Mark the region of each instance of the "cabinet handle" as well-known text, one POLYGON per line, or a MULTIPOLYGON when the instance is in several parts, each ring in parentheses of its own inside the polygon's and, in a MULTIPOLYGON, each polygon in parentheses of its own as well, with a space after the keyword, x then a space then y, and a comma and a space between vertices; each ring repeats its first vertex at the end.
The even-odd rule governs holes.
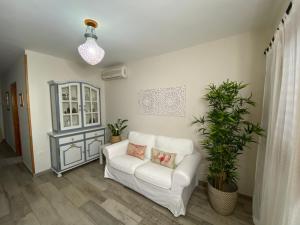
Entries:
POLYGON ((72 141, 74 141, 74 138, 71 138, 72 141))

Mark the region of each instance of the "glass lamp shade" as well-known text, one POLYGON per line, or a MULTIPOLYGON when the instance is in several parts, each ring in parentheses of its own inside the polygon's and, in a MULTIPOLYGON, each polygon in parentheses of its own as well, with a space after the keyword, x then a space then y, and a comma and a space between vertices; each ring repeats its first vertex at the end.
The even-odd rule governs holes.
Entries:
POLYGON ((87 63, 91 65, 95 65, 99 63, 103 58, 105 54, 105 51, 100 47, 98 45, 95 39, 91 37, 88 37, 84 43, 78 47, 78 51, 80 55, 87 63))

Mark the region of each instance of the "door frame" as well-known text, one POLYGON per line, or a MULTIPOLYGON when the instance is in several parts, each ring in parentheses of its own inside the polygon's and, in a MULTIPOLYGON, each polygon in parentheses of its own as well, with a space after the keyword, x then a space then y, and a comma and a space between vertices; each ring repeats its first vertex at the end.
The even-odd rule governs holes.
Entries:
POLYGON ((29 93, 29 89, 28 72, 28 61, 27 56, 28 55, 24 54, 24 66, 25 84, 26 89, 25 94, 26 92, 27 111, 28 123, 29 135, 30 151, 31 157, 32 171, 31 171, 34 176, 35 173, 35 162, 33 148, 32 132, 31 119, 30 99, 29 93))
POLYGON ((19 156, 23 155, 22 154, 22 148, 21 135, 20 124, 18 108, 18 99, 17 88, 17 84, 18 83, 14 82, 10 84, 11 99, 11 103, 13 127, 14 132, 15 146, 16 154, 19 156))

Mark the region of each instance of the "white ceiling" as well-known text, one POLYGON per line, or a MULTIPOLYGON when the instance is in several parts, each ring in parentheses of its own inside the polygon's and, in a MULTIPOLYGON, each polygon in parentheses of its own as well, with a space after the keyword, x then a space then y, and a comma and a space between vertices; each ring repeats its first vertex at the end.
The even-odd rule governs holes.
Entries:
POLYGON ((105 58, 99 66, 105 66, 155 55, 195 45, 207 41, 258 28, 263 28, 271 25, 283 4, 283 0, 96 0, 0 0, 0 71, 5 69, 22 49, 29 49, 76 61, 82 61, 77 52, 77 46, 84 41, 83 35, 85 30, 83 22, 84 18, 92 18, 102 22, 101 28, 96 30, 99 42, 106 52, 105 58))

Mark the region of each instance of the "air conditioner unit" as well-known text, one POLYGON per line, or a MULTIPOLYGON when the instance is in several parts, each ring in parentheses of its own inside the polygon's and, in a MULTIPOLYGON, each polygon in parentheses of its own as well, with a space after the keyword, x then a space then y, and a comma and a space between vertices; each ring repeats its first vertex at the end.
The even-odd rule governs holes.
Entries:
POLYGON ((123 79, 127 78, 127 67, 124 65, 119 65, 117 66, 109 67, 104 69, 101 74, 103 80, 110 80, 119 79, 123 79))

